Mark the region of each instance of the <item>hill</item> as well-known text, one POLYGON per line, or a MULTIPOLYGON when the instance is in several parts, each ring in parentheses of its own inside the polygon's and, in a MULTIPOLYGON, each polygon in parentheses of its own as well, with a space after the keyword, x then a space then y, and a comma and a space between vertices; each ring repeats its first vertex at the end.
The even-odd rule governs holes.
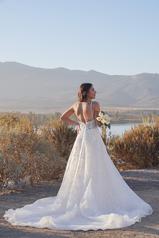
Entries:
POLYGON ((92 82, 97 92, 96 99, 100 101, 103 108, 112 107, 124 107, 147 108, 159 109, 159 74, 155 73, 143 73, 135 75, 110 75, 92 70, 88 71, 78 70, 72 70, 60 67, 50 69, 34 67, 15 62, 0 62, 0 111, 24 111, 47 112, 61 111, 77 100, 77 91, 80 84, 84 82, 92 82))

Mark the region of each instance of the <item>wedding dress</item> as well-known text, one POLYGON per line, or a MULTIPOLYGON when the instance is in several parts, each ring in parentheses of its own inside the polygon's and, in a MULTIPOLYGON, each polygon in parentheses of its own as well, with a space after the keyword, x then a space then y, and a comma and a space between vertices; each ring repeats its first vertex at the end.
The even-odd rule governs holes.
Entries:
POLYGON ((61 185, 57 195, 36 200, 33 204, 28 204, 20 208, 14 209, 9 209, 5 211, 4 218, 13 225, 37 227, 39 228, 43 228, 71 230, 90 230, 122 228, 123 227, 129 226, 137 222, 141 221, 141 218, 153 213, 152 207, 138 196, 127 184, 122 177, 110 158, 105 145, 103 141, 97 125, 95 119, 85 122, 79 121, 80 125, 80 130, 76 138, 69 157, 61 185))

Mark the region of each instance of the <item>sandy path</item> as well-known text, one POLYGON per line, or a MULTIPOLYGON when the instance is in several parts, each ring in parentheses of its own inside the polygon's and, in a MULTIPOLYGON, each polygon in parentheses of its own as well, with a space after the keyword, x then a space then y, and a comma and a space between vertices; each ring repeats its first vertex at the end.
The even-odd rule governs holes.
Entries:
POLYGON ((159 237, 159 170, 140 170, 136 171, 134 170, 132 171, 122 172, 123 177, 132 189, 147 202, 150 203, 154 210, 153 214, 142 219, 142 221, 131 226, 126 228, 120 229, 109 230, 101 231, 103 230, 93 231, 66 231, 58 230, 40 229, 28 227, 16 227, 12 226, 1 217, 6 209, 11 208, 20 207, 24 205, 32 202, 40 198, 49 196, 56 195, 60 184, 51 182, 47 183, 42 183, 31 188, 24 189, 24 192, 18 193, 14 193, 0 196, 0 238, 61 238, 66 237, 73 238, 71 237, 81 238, 85 237, 98 238, 106 237, 113 238, 124 237, 122 238, 130 237, 159 237))

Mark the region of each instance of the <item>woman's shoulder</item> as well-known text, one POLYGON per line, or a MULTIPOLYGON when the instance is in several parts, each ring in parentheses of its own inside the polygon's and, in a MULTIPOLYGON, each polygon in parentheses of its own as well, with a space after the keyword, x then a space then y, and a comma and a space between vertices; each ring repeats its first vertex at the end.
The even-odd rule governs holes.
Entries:
POLYGON ((94 105, 94 109, 97 111, 100 111, 100 103, 97 101, 92 101, 93 105, 94 105))
POLYGON ((93 100, 92 103, 95 105, 99 105, 101 104, 97 101, 93 100))
POLYGON ((94 101, 96 100, 92 101, 93 104, 98 107, 99 105, 100 107, 100 105, 99 101, 94 101))
MULTIPOLYGON (((94 100, 92 100, 92 104, 96 107, 100 107, 100 103, 98 101, 94 100)), ((73 103, 73 107, 76 107, 80 105, 82 103, 78 101, 77 101, 73 103)))
POLYGON ((72 105, 72 108, 76 111, 79 106, 80 102, 79 101, 75 101, 72 105))
POLYGON ((73 104, 74 107, 76 107, 81 103, 79 101, 75 101, 73 104))

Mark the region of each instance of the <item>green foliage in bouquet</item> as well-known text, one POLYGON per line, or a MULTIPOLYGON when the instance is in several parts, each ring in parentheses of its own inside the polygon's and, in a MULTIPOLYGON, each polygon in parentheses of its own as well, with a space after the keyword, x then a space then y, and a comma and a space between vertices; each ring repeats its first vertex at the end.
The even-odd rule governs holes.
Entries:
POLYGON ((109 130, 111 126, 110 122, 110 118, 109 115, 104 112, 105 111, 101 111, 100 110, 99 115, 96 119, 99 123, 100 128, 101 126, 102 132, 102 137, 105 144, 106 144, 106 138, 107 140, 106 135, 107 135, 106 130, 108 126, 109 130))

